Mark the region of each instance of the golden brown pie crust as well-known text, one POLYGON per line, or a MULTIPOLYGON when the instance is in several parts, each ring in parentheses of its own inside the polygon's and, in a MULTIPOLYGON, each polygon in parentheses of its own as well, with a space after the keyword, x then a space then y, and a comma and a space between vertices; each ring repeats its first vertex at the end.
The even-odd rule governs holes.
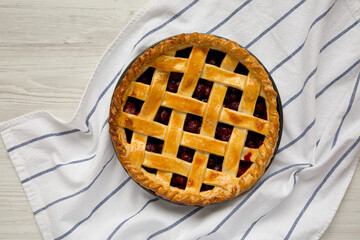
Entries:
POLYGON ((141 185, 165 199, 181 204, 202 206, 225 201, 233 198, 247 190, 261 177, 273 156, 279 135, 279 114, 277 110, 277 95, 266 71, 254 56, 234 42, 207 34, 191 33, 171 37, 151 48, 138 57, 127 72, 114 93, 110 110, 109 123, 111 138, 119 160, 132 178, 141 185), (222 103, 228 85, 243 91, 239 111, 223 108, 222 103), (191 97, 199 78, 214 82, 209 101, 205 103, 191 97), (183 131, 184 120, 186 113, 202 116, 203 120, 200 135, 183 131), (246 137, 248 129, 265 135, 264 143, 257 149, 252 149, 244 147, 246 137), (234 126, 230 140, 226 142, 214 139, 215 128, 218 122, 225 123, 234 126), (126 101, 129 96, 145 101, 138 116, 129 114, 122 111, 126 101), (210 48, 227 53, 220 67, 205 64, 205 58, 210 48), (177 93, 166 92, 166 85, 170 72, 180 72, 184 74, 177 93), (145 151, 145 146, 148 136, 164 140, 164 146, 161 154, 145 151), (160 105, 173 109, 168 126, 153 121, 160 105), (266 100, 267 120, 257 118, 253 116, 255 104, 258 94, 266 100), (179 145, 191 147, 196 150, 193 161, 189 163, 176 157, 179 145), (224 162, 221 172, 206 168, 209 154, 224 156, 224 162), (252 165, 241 177, 236 177, 239 162, 250 151, 252 165), (173 172, 188 178, 185 190, 170 186, 170 182, 173 172), (149 67, 156 68, 151 86, 136 82, 138 78, 149 67), (189 59, 174 57, 176 50, 194 47, 189 59), (248 77, 234 72, 235 68, 239 61, 249 70, 248 77), (124 127, 134 131, 131 143, 127 143, 124 127), (215 187, 211 190, 200 192, 200 187, 204 183, 215 187), (152 174, 144 170, 143 166, 158 169, 157 174, 152 174))

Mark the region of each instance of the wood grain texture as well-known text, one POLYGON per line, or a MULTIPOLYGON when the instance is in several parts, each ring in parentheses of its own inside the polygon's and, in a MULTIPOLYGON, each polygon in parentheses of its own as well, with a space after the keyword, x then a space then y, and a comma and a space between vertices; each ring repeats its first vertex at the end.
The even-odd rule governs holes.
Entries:
MULTIPOLYGON (((37 110, 47 110, 63 120, 70 120, 78 105, 84 90, 98 61, 109 45, 130 20, 149 0, 76 0, 49 1, 37 0, 32 1, 20 0, 1 0, 0 7, 0 122, 37 110)), ((2 141, 0 141, 0 239, 42 239, 27 199, 2 141)), ((335 217, 330 226, 321 239, 326 240, 348 240, 359 239, 360 232, 360 168, 359 166, 335 217)))

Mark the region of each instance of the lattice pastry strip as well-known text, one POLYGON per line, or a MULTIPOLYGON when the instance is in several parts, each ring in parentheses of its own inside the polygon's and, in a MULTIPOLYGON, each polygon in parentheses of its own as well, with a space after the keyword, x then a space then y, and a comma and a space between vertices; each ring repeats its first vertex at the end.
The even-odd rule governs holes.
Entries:
POLYGON ((160 106, 164 96, 168 79, 169 77, 169 72, 167 72, 159 70, 155 70, 152 80, 152 82, 147 92, 147 94, 139 116, 142 117, 153 120, 160 106))
MULTIPOLYGON (((166 134, 166 136, 164 142, 163 152, 165 156, 167 156, 175 158, 181 141, 183 132, 182 127, 185 120, 185 114, 177 111, 173 109, 172 115, 170 119, 166 134)), ((156 178, 161 179, 167 184, 165 185, 169 187, 172 176, 172 172, 167 171, 158 171, 156 178)), ((183 174, 187 173, 184 172, 183 174)))
MULTIPOLYGON (((216 123, 219 116, 223 101, 227 88, 217 83, 214 83, 209 98, 204 114, 203 118, 203 122, 199 136, 193 135, 191 139, 200 139, 192 144, 191 144, 193 148, 205 152, 196 152, 194 157, 194 161, 191 169, 189 175, 189 179, 185 191, 196 193, 200 192, 202 183, 203 183, 207 169, 206 167, 208 162, 209 154, 207 153, 214 153, 222 156, 223 155, 226 144, 220 141, 213 139, 215 133, 216 127, 216 123)), ((185 132, 183 142, 184 146, 191 145, 186 142, 191 135, 185 132)))
MULTIPOLYGON (((201 73, 204 65, 206 56, 208 49, 206 48, 202 48, 194 47, 192 50, 187 64, 185 73, 179 87, 178 92, 179 95, 192 96, 199 79, 201 73)), ((195 193, 199 193, 203 181, 203 175, 204 175, 208 158, 208 154, 204 153, 200 153, 196 151, 193 158, 189 172, 185 176, 187 177, 187 181, 185 189, 185 192, 195 193)), ((182 145, 187 147, 196 149, 193 145, 189 145, 183 140, 186 139, 186 135, 191 133, 185 132, 181 141, 182 145)), ((193 100, 189 102, 194 102, 193 106, 196 106, 198 101, 193 100)), ((189 104, 184 107, 189 108, 189 104)), ((179 109, 175 105, 175 109, 179 109)), ((192 113, 196 113, 196 111, 192 111, 192 113)), ((181 101, 175 101, 178 103, 181 101)))
POLYGON ((197 195, 200 191, 203 181, 205 175, 207 162, 208 162, 209 154, 201 152, 196 151, 194 157, 191 167, 188 174, 188 180, 186 185, 185 192, 196 193, 197 195))
MULTIPOLYGON (((234 118, 229 117, 227 118, 219 118, 235 126, 231 138, 230 138, 224 160, 224 171, 234 176, 238 173, 239 161, 241 161, 241 157, 245 143, 248 131, 247 129, 242 127, 243 126, 247 126, 257 120, 252 121, 250 120, 248 124, 243 124, 243 120, 233 121, 234 118), (242 123, 242 126, 236 125, 235 123, 242 123)), ((238 111, 241 112, 245 112, 250 115, 253 115, 254 110, 256 101, 258 97, 260 90, 260 84, 249 74, 246 80, 243 92, 238 111)), ((224 110, 225 113, 227 110, 224 110)))
POLYGON ((205 63, 205 60, 207 53, 210 50, 207 48, 198 47, 194 46, 192 50, 186 67, 185 72, 179 87, 178 93, 190 96, 192 95, 194 91, 204 67, 205 63))
POLYGON ((238 89, 243 90, 246 77, 246 76, 232 72, 219 68, 218 67, 206 64, 204 69, 201 75, 201 78, 204 79, 215 82, 221 83, 227 86, 233 87, 238 89))
MULTIPOLYGON (((152 110, 152 114, 144 114, 144 116, 148 116, 150 119, 154 119, 156 113, 163 101, 167 83, 171 72, 155 69, 153 77, 149 89, 146 89, 147 95, 143 108, 148 106, 149 112, 152 110)), ((174 111, 170 119, 170 121, 165 133, 164 144, 162 151, 165 154, 173 157, 174 160, 176 153, 176 148, 177 150, 181 139, 182 132, 181 130, 182 124, 181 124, 184 120, 184 114, 178 113, 174 111)), ((156 173, 156 179, 161 182, 166 186, 169 186, 172 176, 172 172, 165 169, 160 168, 156 165, 157 161, 156 162, 157 157, 151 158, 151 153, 147 153, 150 157, 145 156, 143 165, 146 166, 149 159, 155 159, 155 164, 152 162, 148 163, 150 168, 154 168, 158 170, 156 173)), ((175 55, 175 51, 170 51, 167 57, 171 57, 175 55)))
MULTIPOLYGON (((238 170, 240 158, 245 144, 246 135, 246 131, 235 127, 233 130, 227 146, 225 154, 223 163, 222 172, 226 173, 232 176, 236 176, 238 170)), ((227 54, 221 64, 220 68, 224 69, 228 71, 233 72, 238 64, 238 60, 232 57, 231 55, 227 54)), ((241 85, 243 84, 238 84, 241 85)))
POLYGON ((206 105, 205 103, 198 101, 193 98, 186 96, 178 94, 170 93, 166 93, 163 105, 176 110, 183 112, 194 114, 199 116, 203 116, 206 105))

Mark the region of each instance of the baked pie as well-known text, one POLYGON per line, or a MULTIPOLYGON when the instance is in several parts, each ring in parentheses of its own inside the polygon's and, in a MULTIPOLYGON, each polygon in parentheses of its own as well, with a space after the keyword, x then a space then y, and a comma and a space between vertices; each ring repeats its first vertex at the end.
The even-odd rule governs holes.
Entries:
POLYGON ((135 60, 124 76, 114 92, 109 117, 110 133, 115 150, 122 165, 136 182, 165 199, 181 204, 202 206, 225 201, 234 198, 251 187, 263 174, 274 155, 278 144, 280 124, 278 108, 279 98, 267 72, 254 56, 234 42, 206 34, 192 33, 171 37, 147 50, 135 60))

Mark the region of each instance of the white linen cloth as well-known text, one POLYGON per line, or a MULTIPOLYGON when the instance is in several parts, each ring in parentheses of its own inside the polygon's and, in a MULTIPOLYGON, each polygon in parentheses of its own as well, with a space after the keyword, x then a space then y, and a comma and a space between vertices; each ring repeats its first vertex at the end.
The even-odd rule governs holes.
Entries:
POLYGON ((360 143, 360 59, 360 2, 351 0, 331 0, 327 1, 309 0, 294 1, 282 0, 212 1, 198 0, 172 1, 159 0, 151 2, 136 15, 108 49, 96 68, 74 117, 70 122, 64 122, 43 111, 28 114, 0 124, 1 134, 32 208, 44 239, 319 239, 331 221, 343 197, 359 159, 360 143), (131 60, 153 43, 173 35, 195 31, 217 35, 233 40, 250 50, 265 66, 271 74, 279 90, 283 106, 283 134, 278 152, 270 168, 251 190, 233 200, 220 204, 204 207, 181 206, 159 199, 142 189, 128 177, 114 153, 108 132, 107 121, 111 96, 119 77, 131 60))

